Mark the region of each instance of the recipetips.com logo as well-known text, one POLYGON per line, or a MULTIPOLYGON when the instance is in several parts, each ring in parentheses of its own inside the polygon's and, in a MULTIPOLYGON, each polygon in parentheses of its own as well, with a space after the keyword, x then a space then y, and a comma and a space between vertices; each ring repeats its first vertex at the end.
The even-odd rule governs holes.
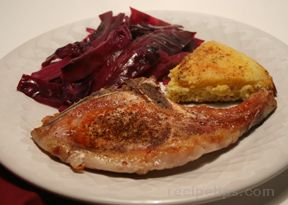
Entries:
POLYGON ((271 198, 275 196, 275 191, 274 189, 264 188, 260 188, 248 189, 241 192, 233 192, 227 193, 222 189, 218 187, 191 187, 187 188, 177 188, 169 189, 168 191, 168 195, 176 197, 188 197, 186 196, 200 197, 210 195, 217 195, 224 199, 225 198, 236 196, 239 197, 271 197, 271 198))

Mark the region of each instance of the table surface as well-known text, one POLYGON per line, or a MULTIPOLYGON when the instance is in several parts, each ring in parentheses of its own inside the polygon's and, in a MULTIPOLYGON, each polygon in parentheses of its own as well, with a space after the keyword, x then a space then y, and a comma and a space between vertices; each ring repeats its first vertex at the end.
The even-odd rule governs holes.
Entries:
MULTIPOLYGON (((51 0, 47 1, 39 0, 27 0, 23 1, 9 0, 0 0, 0 58, 4 57, 8 53, 23 43, 43 33, 60 26, 87 18, 95 17, 99 14, 108 10, 112 10, 116 13, 122 11, 127 11, 130 5, 131 6, 141 10, 181 10, 205 13, 225 17, 251 25, 260 29, 272 35, 288 45, 288 11, 288 0, 240 0, 182 0, 178 1, 164 0, 93 0, 51 0)), ((240 195, 219 201, 209 203, 209 205, 248 204, 265 204, 269 205, 288 204, 288 170, 265 183, 255 188, 257 193, 260 191, 273 190, 273 196, 260 196, 251 192, 244 193, 240 195)))

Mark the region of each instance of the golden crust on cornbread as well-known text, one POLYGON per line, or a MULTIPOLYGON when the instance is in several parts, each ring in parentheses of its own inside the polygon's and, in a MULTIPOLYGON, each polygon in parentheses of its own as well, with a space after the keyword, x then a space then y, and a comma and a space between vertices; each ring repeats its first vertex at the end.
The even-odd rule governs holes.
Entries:
POLYGON ((170 71, 169 77, 171 79, 167 87, 167 96, 175 102, 216 102, 233 101, 242 99, 246 99, 253 93, 263 88, 268 90, 272 90, 276 96, 276 90, 272 78, 267 71, 267 70, 254 60, 242 53, 223 44, 213 41, 209 41, 202 44, 184 59, 180 64, 170 71))

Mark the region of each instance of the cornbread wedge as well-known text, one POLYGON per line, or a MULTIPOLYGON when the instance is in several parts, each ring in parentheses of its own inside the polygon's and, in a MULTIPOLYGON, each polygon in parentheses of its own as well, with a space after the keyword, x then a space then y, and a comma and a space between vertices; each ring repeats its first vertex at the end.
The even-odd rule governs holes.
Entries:
POLYGON ((167 97, 176 102, 220 102, 241 100, 246 99, 253 93, 263 88, 272 91, 276 96, 276 90, 272 78, 269 74, 268 71, 255 61, 246 55, 234 49, 220 43, 213 41, 209 41, 202 44, 184 59, 180 64, 170 71, 169 77, 171 79, 167 87, 167 97))

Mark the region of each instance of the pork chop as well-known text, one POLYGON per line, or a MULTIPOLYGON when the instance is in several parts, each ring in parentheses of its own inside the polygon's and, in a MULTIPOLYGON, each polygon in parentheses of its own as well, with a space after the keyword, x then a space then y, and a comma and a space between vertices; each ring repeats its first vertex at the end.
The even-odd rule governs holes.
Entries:
POLYGON ((225 108, 213 108, 206 105, 188 106, 179 105, 167 99, 153 79, 140 78, 127 81, 121 88, 112 87, 101 90, 86 98, 59 114, 42 119, 43 125, 31 132, 32 138, 38 146, 53 156, 70 165, 75 171, 80 171, 86 168, 116 172, 144 174, 152 170, 161 170, 180 166, 198 158, 204 154, 224 148, 237 141, 241 136, 255 125, 263 121, 277 106, 273 92, 263 89, 255 93, 248 99, 233 107, 225 108))

